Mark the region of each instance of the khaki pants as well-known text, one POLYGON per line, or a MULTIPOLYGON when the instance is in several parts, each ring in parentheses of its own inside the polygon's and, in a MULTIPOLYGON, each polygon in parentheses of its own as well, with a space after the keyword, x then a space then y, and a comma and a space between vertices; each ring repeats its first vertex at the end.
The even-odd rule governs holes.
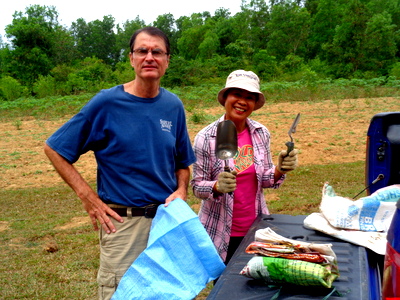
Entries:
POLYGON ((100 265, 97 278, 99 289, 99 300, 110 300, 122 277, 133 262, 146 247, 148 240, 152 219, 143 217, 123 217, 125 223, 120 223, 111 218, 117 230, 116 233, 107 234, 102 228, 100 231, 100 265))

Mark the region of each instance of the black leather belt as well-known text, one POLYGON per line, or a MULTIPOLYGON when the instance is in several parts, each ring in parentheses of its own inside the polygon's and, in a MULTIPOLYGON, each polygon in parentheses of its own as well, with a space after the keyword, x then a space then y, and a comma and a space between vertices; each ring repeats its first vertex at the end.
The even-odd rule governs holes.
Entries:
POLYGON ((154 204, 149 206, 143 207, 118 207, 120 208, 110 207, 110 208, 118 214, 118 215, 122 217, 133 216, 143 216, 147 218, 154 218, 154 215, 155 217, 157 211, 158 205, 154 204))

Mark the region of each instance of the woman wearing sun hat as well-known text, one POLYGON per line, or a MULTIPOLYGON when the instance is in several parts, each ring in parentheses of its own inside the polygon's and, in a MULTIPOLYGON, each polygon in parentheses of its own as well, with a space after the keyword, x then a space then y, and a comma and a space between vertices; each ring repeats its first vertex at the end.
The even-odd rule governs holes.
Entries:
POLYGON ((280 152, 277 166, 273 165, 270 149, 270 133, 265 126, 249 118, 252 112, 261 108, 265 102, 265 98, 260 89, 260 82, 258 76, 251 71, 237 70, 228 75, 225 86, 218 94, 218 100, 225 109, 225 114, 217 120, 203 129, 195 136, 194 149, 197 160, 193 165, 193 174, 191 182, 193 189, 194 195, 202 200, 199 215, 200 220, 213 241, 222 259, 227 263, 254 221, 259 214, 269 214, 263 194, 263 188, 278 188, 284 180, 287 172, 295 169, 297 165, 297 148, 287 154, 286 149, 280 152), (224 172, 224 162, 216 157, 215 149, 217 126, 222 120, 230 120, 234 122, 238 135, 238 153, 234 158, 229 160, 229 165, 232 172, 224 172))

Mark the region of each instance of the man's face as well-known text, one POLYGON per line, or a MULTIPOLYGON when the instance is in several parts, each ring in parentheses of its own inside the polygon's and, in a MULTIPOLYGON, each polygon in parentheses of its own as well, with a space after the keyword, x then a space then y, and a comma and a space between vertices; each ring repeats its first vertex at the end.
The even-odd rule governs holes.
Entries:
POLYGON ((131 64, 135 71, 136 76, 144 80, 159 80, 164 75, 167 68, 169 64, 169 55, 165 54, 158 57, 154 57, 151 51, 154 50, 161 50, 164 54, 166 51, 166 47, 163 39, 157 36, 152 36, 144 32, 137 35, 132 51, 129 55, 131 64), (145 56, 141 55, 134 50, 140 49, 143 53, 147 48, 150 52, 148 52, 145 56))

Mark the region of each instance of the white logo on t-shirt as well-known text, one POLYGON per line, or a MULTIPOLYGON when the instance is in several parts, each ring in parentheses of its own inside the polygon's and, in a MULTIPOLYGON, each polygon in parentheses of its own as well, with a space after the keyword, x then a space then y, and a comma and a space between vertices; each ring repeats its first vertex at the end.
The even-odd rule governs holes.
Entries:
POLYGON ((161 128, 163 131, 167 131, 170 132, 171 130, 172 125, 172 121, 168 121, 160 119, 161 128))

